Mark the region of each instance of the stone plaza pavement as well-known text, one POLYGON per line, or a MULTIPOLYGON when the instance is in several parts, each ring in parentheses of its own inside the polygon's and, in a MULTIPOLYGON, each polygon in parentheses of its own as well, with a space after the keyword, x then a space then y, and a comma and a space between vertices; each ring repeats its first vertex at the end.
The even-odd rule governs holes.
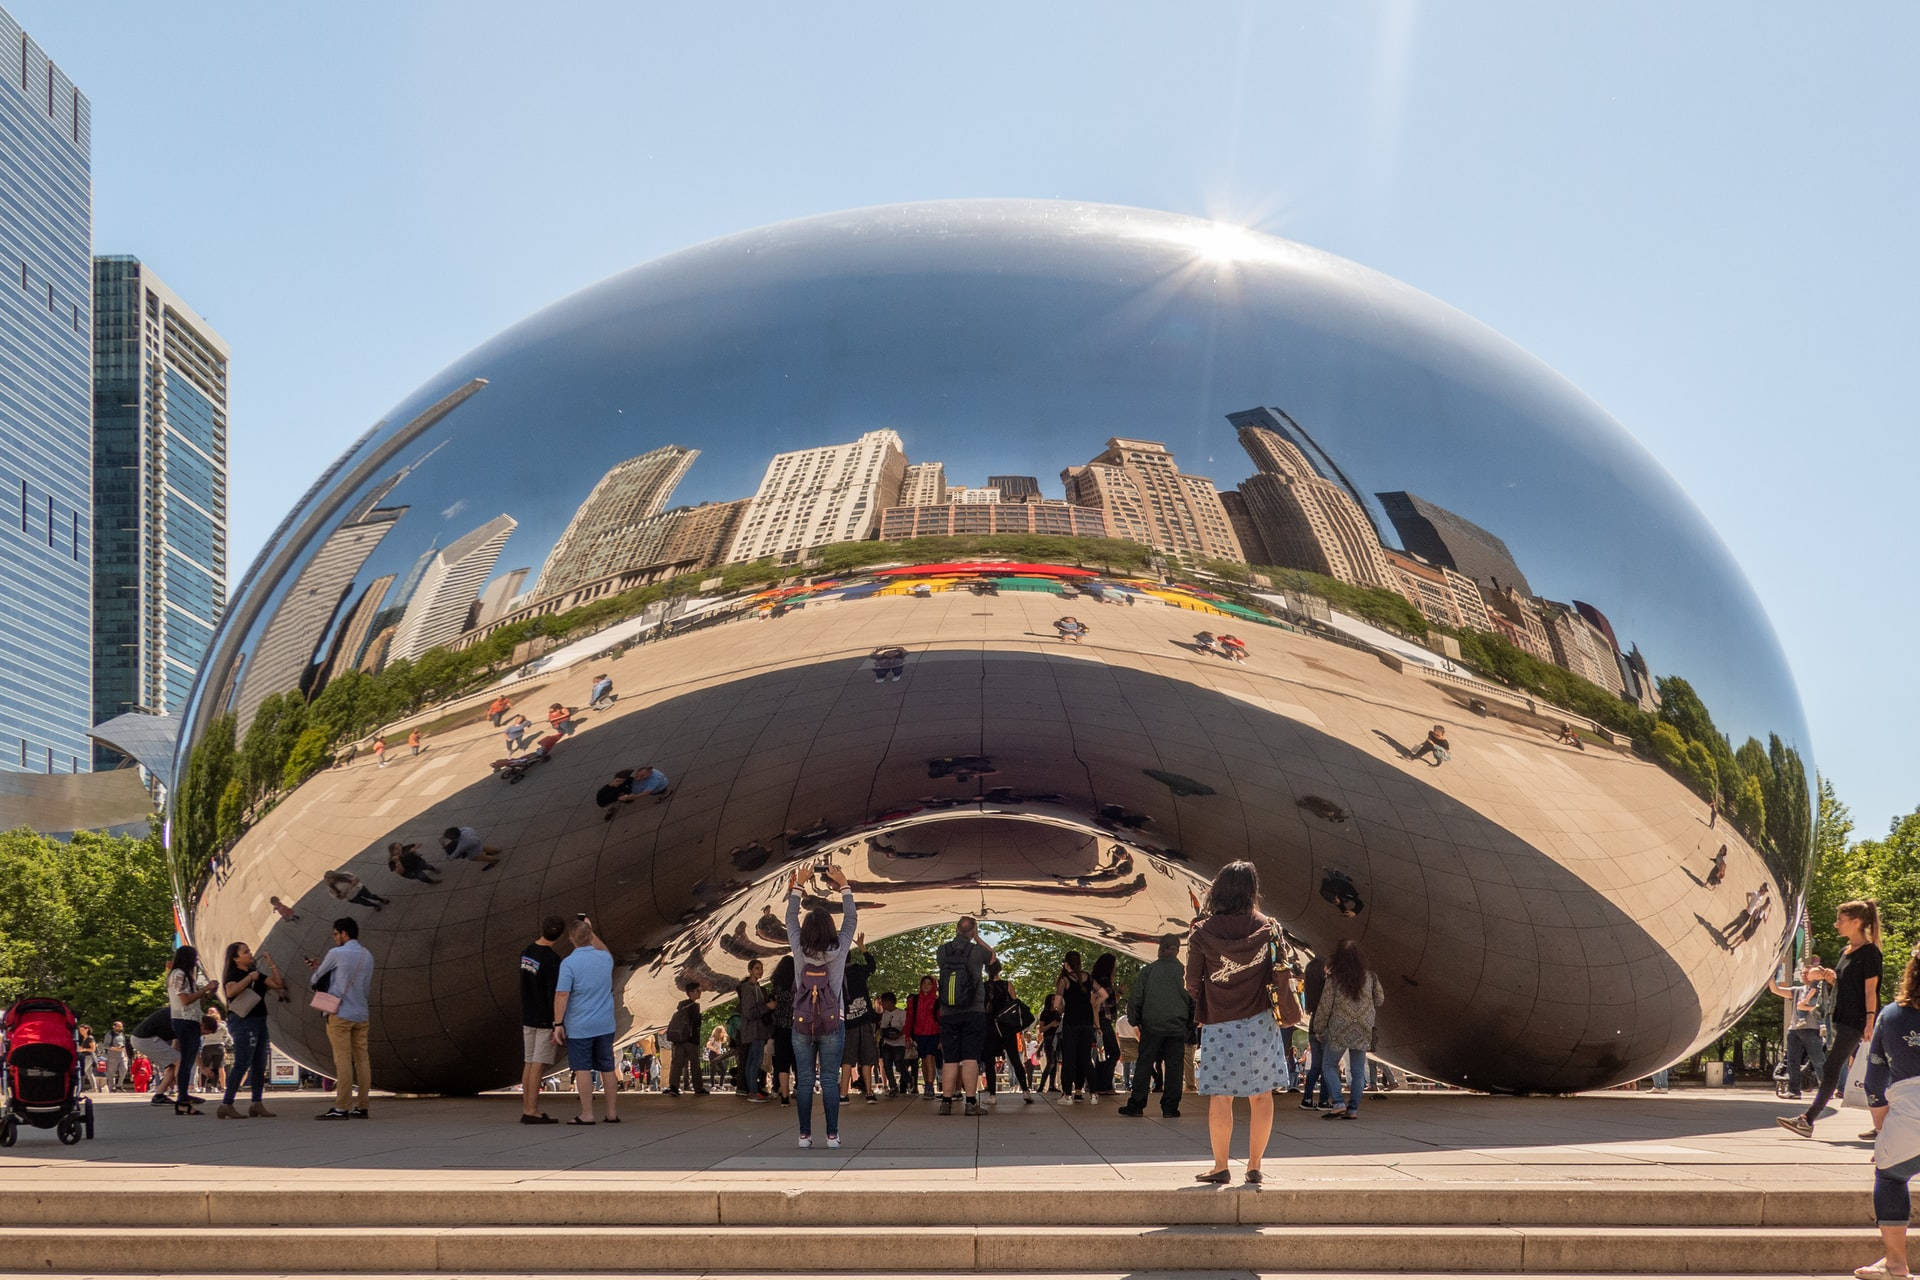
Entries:
MULTIPOLYGON (((434 1188, 579 1185, 640 1188, 932 1186, 1181 1187, 1209 1160, 1204 1099, 1188 1098, 1178 1119, 1121 1117, 1117 1098, 1079 1107, 1006 1095, 987 1118, 940 1117, 930 1102, 894 1100, 842 1107, 843 1150, 797 1150, 792 1109, 719 1095, 704 1099, 625 1093, 618 1127, 519 1126, 517 1096, 413 1100, 376 1095, 368 1122, 314 1123, 331 1094, 269 1094, 277 1118, 239 1121, 180 1117, 131 1095, 100 1099, 96 1140, 67 1149, 47 1131, 24 1129, 17 1147, 0 1152, 0 1190, 236 1184, 326 1187, 418 1187, 428 1171, 434 1188)), ((1813 1141, 1795 1140, 1772 1124, 1790 1105, 1758 1090, 1684 1090, 1666 1095, 1618 1092, 1563 1098, 1494 1098, 1449 1091, 1402 1091, 1365 1097, 1360 1121, 1330 1124, 1283 1100, 1266 1160, 1270 1184, 1360 1189, 1416 1186, 1636 1188, 1838 1192, 1858 1197, 1860 1223, 1869 1222, 1870 1144, 1856 1140, 1864 1112, 1829 1112, 1813 1141)), ((573 1096, 549 1093, 542 1106, 558 1118, 575 1114, 573 1096)), ((1244 1103, 1235 1163, 1244 1153, 1244 1103)))

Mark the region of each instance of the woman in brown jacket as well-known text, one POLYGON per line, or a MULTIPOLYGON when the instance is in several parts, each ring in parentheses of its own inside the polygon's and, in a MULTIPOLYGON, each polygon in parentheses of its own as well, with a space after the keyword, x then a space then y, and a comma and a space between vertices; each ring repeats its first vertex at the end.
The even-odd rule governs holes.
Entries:
POLYGON ((1273 1121, 1273 1090, 1284 1088, 1288 1079, 1284 1043, 1266 991, 1273 972, 1270 948, 1274 924, 1258 910, 1259 891, 1257 871, 1250 862, 1232 862, 1214 878, 1205 906, 1205 917, 1193 930, 1186 973, 1187 988, 1194 1001, 1195 1019, 1201 1027, 1200 1060, 1196 1075, 1197 1092, 1209 1095, 1209 1127, 1213 1158, 1213 1170, 1195 1177, 1203 1183, 1224 1184, 1230 1181, 1229 1154, 1232 1132, 1232 1101, 1236 1096, 1249 1099, 1250 1121, 1246 1182, 1257 1185, 1262 1181, 1261 1164, 1273 1121))

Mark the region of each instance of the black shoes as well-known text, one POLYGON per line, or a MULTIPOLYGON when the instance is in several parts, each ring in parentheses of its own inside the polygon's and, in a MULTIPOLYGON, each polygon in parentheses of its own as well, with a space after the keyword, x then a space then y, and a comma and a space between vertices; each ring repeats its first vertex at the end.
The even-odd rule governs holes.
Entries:
POLYGON ((1144 1108, 1137 1109, 1129 1105, 1125 1105, 1117 1109, 1117 1114, 1122 1116, 1135 1117, 1142 1117, 1145 1115, 1144 1108))
POLYGON ((944 1096, 940 1099, 939 1114, 943 1116, 952 1114, 953 1106, 953 1098, 944 1096))
POLYGON ((560 1123, 557 1119, 543 1113, 530 1115, 523 1113, 518 1122, 524 1125, 546 1125, 560 1123))

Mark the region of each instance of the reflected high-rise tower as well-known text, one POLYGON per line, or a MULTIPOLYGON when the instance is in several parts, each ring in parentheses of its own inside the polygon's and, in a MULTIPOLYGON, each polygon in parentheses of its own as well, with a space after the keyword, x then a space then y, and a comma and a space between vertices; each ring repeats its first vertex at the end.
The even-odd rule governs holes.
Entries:
POLYGON ((1401 592, 1404 586, 1387 560, 1375 529, 1362 506, 1343 487, 1321 475, 1301 448, 1277 430, 1261 424, 1277 410, 1249 410, 1227 416, 1236 426, 1238 439, 1259 471, 1239 486, 1246 514, 1274 565, 1317 573, 1351 584, 1401 592))
MULTIPOLYGON (((228 494, 228 345, 146 265, 131 256, 105 256, 94 260, 94 610, 93 717, 97 723, 131 710, 176 711, 183 705, 226 603, 228 494)), ((119 753, 96 747, 96 765, 111 768, 119 753)))
POLYGON ((1408 492, 1395 491, 1376 494, 1399 534, 1405 549, 1433 564, 1449 567, 1476 581, 1484 591, 1510 587, 1525 596, 1533 593, 1504 541, 1468 519, 1408 492))
POLYGON ((534 599, 545 599, 576 586, 656 559, 671 525, 659 519, 672 493, 699 454, 697 450, 670 444, 622 461, 607 471, 577 510, 551 552, 533 590, 534 599))
POLYGON ((453 641, 465 630, 471 608, 518 522, 504 513, 462 536, 437 553, 428 565, 400 621, 387 660, 415 659, 431 648, 453 641))
POLYGON ((779 453, 772 457, 727 558, 733 563, 747 562, 766 557, 797 558, 800 552, 831 543, 865 539, 878 529, 881 511, 899 495, 908 465, 901 436, 891 429, 867 431, 854 442, 779 453))
POLYGON ((244 664, 235 709, 238 736, 243 737, 261 703, 271 693, 297 689, 311 693, 315 651, 330 632, 362 566, 408 510, 408 506, 384 507, 378 505, 407 474, 404 470, 391 476, 358 504, 323 543, 276 606, 250 659, 244 664))
POLYGON ((1114 436, 1104 451, 1084 465, 1066 468, 1061 474, 1069 504, 1103 509, 1110 533, 1165 552, 1198 557, 1244 562, 1245 556, 1211 479, 1181 473, 1172 452, 1158 442, 1114 436))
POLYGON ((11 68, 0 80, 0 327, 0 525, 11 545, 0 553, 0 770, 79 772, 91 768, 92 662, 91 284, 90 124, 88 102, 5 10, 0 8, 0 64, 11 68))

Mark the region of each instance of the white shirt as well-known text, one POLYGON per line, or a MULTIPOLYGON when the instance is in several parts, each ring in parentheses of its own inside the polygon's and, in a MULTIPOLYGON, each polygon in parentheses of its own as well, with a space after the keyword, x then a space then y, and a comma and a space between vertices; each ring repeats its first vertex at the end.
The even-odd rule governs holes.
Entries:
POLYGON ((201 999, 194 992, 189 975, 179 969, 169 972, 166 985, 170 1015, 173 1019, 198 1021, 201 1016, 201 999), (185 998, 191 994, 193 998, 185 998))

